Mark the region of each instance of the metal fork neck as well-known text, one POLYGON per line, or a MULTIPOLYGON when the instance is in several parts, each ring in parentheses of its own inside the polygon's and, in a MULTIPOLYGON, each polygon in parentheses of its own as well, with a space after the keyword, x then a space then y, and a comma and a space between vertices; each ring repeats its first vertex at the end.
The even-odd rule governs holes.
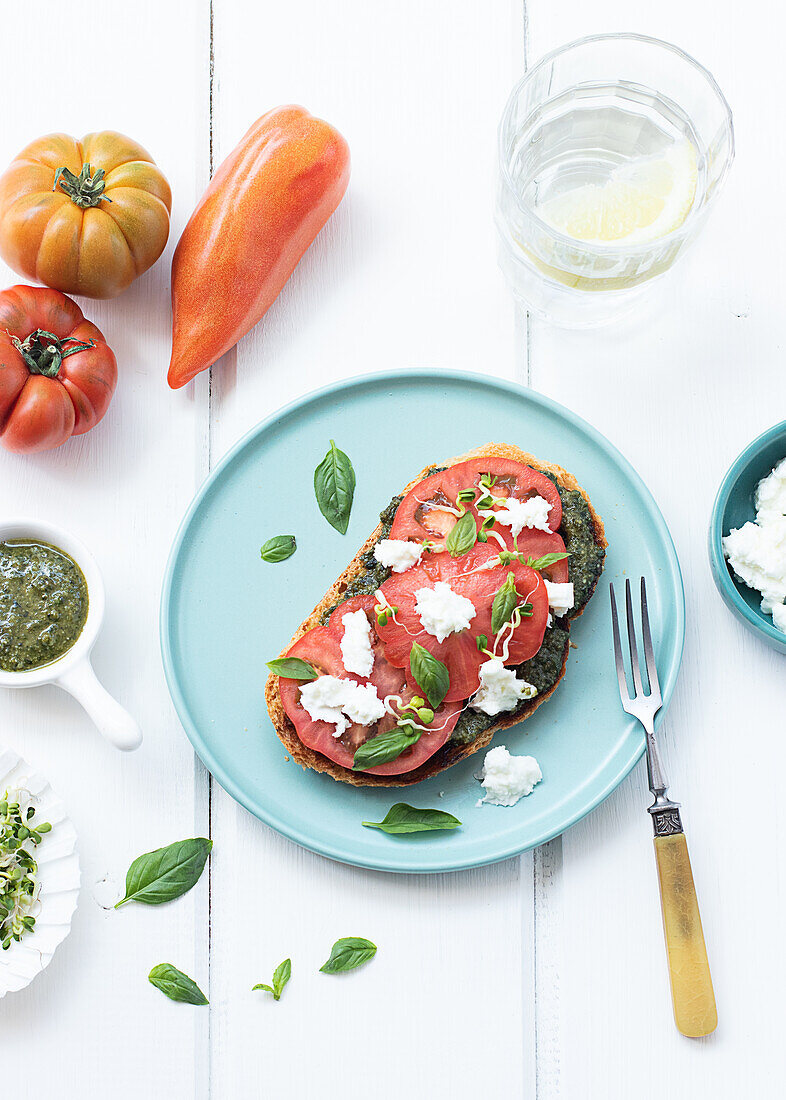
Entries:
POLYGON ((683 831, 678 803, 671 801, 668 796, 668 783, 661 759, 651 720, 645 726, 647 759, 648 785, 654 796, 654 802, 647 810, 652 815, 653 828, 656 836, 674 835, 683 831))

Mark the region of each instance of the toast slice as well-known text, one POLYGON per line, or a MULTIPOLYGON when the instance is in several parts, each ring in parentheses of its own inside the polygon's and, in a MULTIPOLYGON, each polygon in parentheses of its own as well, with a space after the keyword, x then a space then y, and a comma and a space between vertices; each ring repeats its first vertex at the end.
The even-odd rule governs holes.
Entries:
MULTIPOLYGON (((421 766, 413 771, 402 775, 380 776, 353 771, 331 761, 302 743, 284 709, 278 687, 278 677, 272 674, 267 679, 265 697, 270 717, 276 732, 292 759, 303 767, 326 773, 336 780, 359 786, 409 786, 435 775, 475 752, 487 747, 496 733, 524 721, 554 693, 566 669, 569 644, 566 638, 561 668, 558 677, 550 689, 536 696, 515 713, 501 717, 470 743, 462 744, 449 741, 421 766)), ((607 545, 603 523, 586 493, 571 474, 558 465, 541 462, 534 456, 510 444, 489 443, 445 462, 446 467, 478 457, 491 456, 506 458, 524 465, 529 465, 550 475, 565 489, 579 492, 587 504, 593 524, 595 544, 604 551, 607 545)), ((319 625, 325 612, 341 602, 349 585, 364 572, 363 556, 372 550, 382 534, 381 522, 372 532, 345 569, 296 632, 280 655, 284 657, 293 644, 309 630, 319 625)), ((401 491, 405 494, 434 469, 429 465, 401 491)), ((587 600, 575 615, 581 614, 587 600)))

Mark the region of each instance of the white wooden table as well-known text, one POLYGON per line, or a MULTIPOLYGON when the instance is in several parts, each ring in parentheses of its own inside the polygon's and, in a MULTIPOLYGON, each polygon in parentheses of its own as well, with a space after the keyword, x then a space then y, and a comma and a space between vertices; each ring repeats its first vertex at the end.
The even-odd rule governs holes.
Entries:
POLYGON ((754 435, 784 416, 782 210, 786 148, 777 131, 786 84, 780 37, 743 21, 735 3, 522 0, 141 0, 82 6, 42 0, 3 7, 1 163, 42 132, 119 128, 149 147, 173 185, 171 244, 157 266, 112 303, 81 302, 117 350, 121 378, 113 405, 100 428, 56 452, 25 458, 0 451, 0 512, 43 516, 66 526, 91 546, 105 573, 109 609, 94 663, 108 686, 138 718, 146 734, 142 751, 126 757, 102 742, 77 704, 54 688, 0 696, 0 738, 46 774, 67 802, 79 835, 84 887, 72 931, 47 971, 25 991, 0 1002, 2 1058, 41 1100, 255 1098, 536 1097, 540 1100, 776 1096, 783 1087, 783 956, 786 665, 732 620, 713 590, 704 543, 713 493, 729 462, 754 435), (235 439, 277 406, 331 379, 407 365, 458 367, 516 378, 577 410, 621 448, 648 482, 672 529, 686 579, 688 630, 682 676, 663 733, 674 795, 682 799, 719 1005, 720 1027, 707 1041, 685 1041, 672 1025, 643 769, 570 833, 535 852, 483 870, 428 878, 370 873, 328 862, 279 837, 232 802, 196 759, 169 702, 158 647, 158 595, 169 544, 194 490, 235 439), (574 36, 612 29, 637 30, 675 41, 712 68, 735 110, 739 159, 703 237, 642 314, 622 328, 572 334, 517 315, 496 265, 493 223, 496 124, 508 91, 530 60, 574 36), (293 100, 337 124, 353 149, 353 176, 347 198, 262 324, 213 371, 184 392, 167 390, 171 250, 211 172, 261 112, 293 100), (212 872, 186 897, 163 909, 107 909, 136 854, 188 835, 213 836, 212 872), (366 934, 381 946, 374 964, 339 985, 316 972, 334 938, 366 934), (151 965, 167 959, 193 975, 210 996, 209 1010, 169 1003, 145 980, 151 965), (250 990, 289 954, 294 977, 280 1004, 250 990))

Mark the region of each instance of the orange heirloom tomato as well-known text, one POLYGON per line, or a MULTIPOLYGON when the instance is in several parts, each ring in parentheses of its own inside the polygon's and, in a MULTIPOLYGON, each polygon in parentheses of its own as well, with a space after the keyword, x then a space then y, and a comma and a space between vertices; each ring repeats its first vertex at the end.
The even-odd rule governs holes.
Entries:
POLYGON ((215 362, 258 322, 275 300, 301 257, 340 202, 349 181, 350 159, 347 143, 334 127, 298 106, 283 106, 269 112, 254 123, 239 144, 219 168, 187 224, 173 256, 172 275, 173 345, 168 377, 170 387, 178 389, 215 362))
POLYGON ((117 381, 116 359, 99 329, 85 318, 77 304, 57 290, 17 285, 0 293, 0 443, 10 451, 28 453, 60 447, 70 436, 86 433, 102 419, 110 403, 117 381))
POLYGON ((104 299, 116 296, 159 259, 168 239, 171 191, 165 178, 143 147, 117 132, 105 131, 91 134, 79 141, 65 134, 51 134, 34 141, 23 150, 0 177, 0 254, 7 264, 23 276, 68 293, 104 299))

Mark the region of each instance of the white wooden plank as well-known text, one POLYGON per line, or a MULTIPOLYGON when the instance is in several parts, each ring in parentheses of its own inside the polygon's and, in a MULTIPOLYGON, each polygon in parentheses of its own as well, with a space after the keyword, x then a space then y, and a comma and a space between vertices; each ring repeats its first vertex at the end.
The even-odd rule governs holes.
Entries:
MULTIPOLYGON (((775 36, 741 34, 738 6, 727 1, 714 9, 711 34, 705 10, 669 0, 637 14, 634 28, 680 44, 713 70, 736 112, 739 152, 727 189, 694 251, 663 283, 651 305, 626 324, 584 333, 552 329, 538 320, 531 323, 532 384, 580 412, 616 443, 638 468, 660 503, 675 539, 686 581, 688 633, 681 679, 663 735, 674 797, 682 800, 718 1000, 720 1027, 712 1038, 697 1044, 677 1035, 671 1017, 643 768, 601 808, 562 839, 562 877, 557 895, 545 884, 537 904, 557 906, 562 927, 560 993, 539 1002, 539 1019, 561 1051, 559 1077, 542 1078, 538 1096, 656 1096, 664 1085, 672 1097, 773 1095, 773 1069, 782 1062, 776 1025, 786 966, 779 945, 779 900, 783 898, 782 807, 778 780, 786 761, 780 729, 786 694, 782 659, 744 632, 726 612, 713 588, 706 556, 706 528, 715 491, 728 464, 752 437, 783 415, 786 386, 779 355, 784 274, 771 240, 771 212, 779 204, 784 152, 773 136, 773 118, 763 107, 757 71, 771 74, 770 97, 778 102, 785 82, 775 36)), ((630 8, 619 0, 602 0, 590 7, 573 0, 558 5, 529 0, 530 60, 566 40, 602 29, 631 26, 630 8)))
MULTIPOLYGON (((170 1003, 146 982, 153 964, 168 959, 207 983, 207 883, 169 908, 104 910, 118 895, 129 861, 143 851, 206 829, 205 780, 176 719, 163 680, 157 634, 159 588, 168 549, 180 516, 202 474, 198 468, 207 421, 198 399, 176 400, 165 388, 169 338, 169 264, 173 245, 196 198, 206 165, 208 32, 207 3, 140 1, 131 6, 101 5, 80 13, 51 0, 4 10, 5 57, 0 79, 4 110, 0 160, 4 164, 35 136, 60 129, 77 135, 106 126, 126 132, 148 147, 169 178, 175 197, 172 240, 162 261, 120 298, 109 303, 79 302, 110 339, 119 360, 120 382, 110 411, 98 429, 57 451, 29 458, 0 451, 1 512, 24 512, 62 524, 90 545, 105 575, 108 613, 95 652, 95 670, 140 722, 146 738, 141 751, 126 757, 104 743, 75 703, 55 688, 0 694, 1 736, 47 776, 66 802, 79 834, 83 888, 71 935, 45 972, 25 991, 0 1002, 4 1049, 41 1096, 67 1100, 97 1095, 202 1097, 207 1080, 208 1011, 170 1003)), ((3 268, 2 286, 20 280, 3 268)))
MULTIPOLYGON (((512 4, 491 9, 469 2, 322 5, 310 0, 274 7, 223 0, 215 6, 216 97, 213 132, 222 158, 257 114, 280 102, 295 101, 330 119, 343 131, 353 152, 353 174, 348 197, 264 321, 214 375, 213 451, 216 458, 246 429, 278 405, 320 384, 366 371, 423 364, 514 374, 513 312, 496 267, 493 215, 496 122, 521 57, 520 10, 512 4)), ((518 1096, 535 1081, 532 1052, 531 860, 515 861, 479 872, 434 878, 392 877, 339 866, 304 852, 270 832, 214 788, 213 990, 212 1087, 215 1095, 258 1095, 262 1090, 306 1097, 429 1095, 471 1097, 486 1088, 490 1064, 505 1064, 506 1092, 518 1096), (334 938, 348 934, 366 935, 379 944, 379 956, 362 972, 333 980, 317 972, 334 938), (279 1005, 248 991, 288 954, 293 960, 293 982, 279 1005)))

